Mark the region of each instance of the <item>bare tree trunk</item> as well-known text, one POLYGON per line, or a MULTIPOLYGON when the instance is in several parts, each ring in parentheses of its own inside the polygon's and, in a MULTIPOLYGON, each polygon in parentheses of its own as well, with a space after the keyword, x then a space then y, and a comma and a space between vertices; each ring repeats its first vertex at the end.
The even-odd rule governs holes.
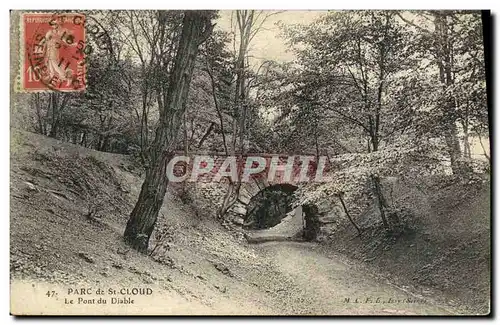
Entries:
POLYGON ((225 138, 224 123, 222 113, 220 108, 219 105, 217 97, 215 80, 209 64, 207 60, 207 72, 209 76, 211 81, 212 93, 214 103, 219 120, 220 125, 223 144, 226 155, 230 155, 228 150, 226 136, 225 138))
POLYGON ((463 137, 464 145, 463 156, 467 158, 471 158, 471 150, 469 141, 469 137, 468 130, 464 128, 465 129, 464 134, 464 139, 463 137))
MULTIPOLYGON (((434 13, 435 21, 435 35, 438 45, 436 48, 436 59, 439 70, 440 81, 444 89, 453 85, 454 81, 452 72, 453 68, 453 45, 450 39, 449 32, 450 27, 446 11, 439 11, 434 13)), ((444 125, 445 130, 444 133, 445 141, 448 148, 448 153, 450 157, 451 167, 454 173, 460 170, 460 161, 461 152, 456 123, 456 117, 454 113, 455 104, 453 98, 446 98, 444 102, 444 111, 445 110, 443 118, 446 119, 444 125)))
POLYGON ((58 108, 58 94, 56 93, 51 93, 49 96, 49 100, 51 103, 51 126, 50 131, 48 136, 53 138, 57 138, 58 120, 59 111, 58 108))
POLYGON ((343 199, 343 195, 344 194, 340 193, 337 195, 340 201, 344 211, 346 214, 346 215, 351 223, 356 229, 359 234, 361 234, 361 230, 357 224, 355 223, 350 214, 348 211, 348 210, 343 199))
POLYGON ((124 234, 125 241, 135 249, 143 253, 147 252, 150 237, 154 229, 158 216, 159 211, 163 203, 169 180, 166 175, 166 166, 172 157, 176 140, 186 108, 186 102, 199 46, 206 40, 212 29, 210 13, 202 11, 186 11, 184 15, 182 33, 167 91, 164 104, 160 113, 160 120, 156 132, 155 138, 151 146, 150 163, 147 167, 145 180, 142 186, 139 198, 129 218, 124 234))
POLYGON ((189 146, 190 138, 188 137, 187 122, 187 109, 185 115, 184 113, 183 122, 183 127, 184 139, 183 137, 184 143, 184 153, 187 155, 189 151, 189 146))
POLYGON ((481 139, 481 135, 479 133, 478 137, 480 145, 483 151, 483 153, 485 157, 491 165, 491 162, 489 154, 487 152, 481 139))
POLYGON ((201 147, 208 137, 212 131, 215 125, 215 122, 212 122, 205 133, 200 140, 197 146, 198 149, 201 148, 201 147))
POLYGON ((83 133, 81 139, 80 145, 86 147, 87 147, 87 131, 83 131, 83 133))
POLYGON ((467 99, 466 104, 465 116, 462 125, 463 125, 464 139, 464 149, 463 153, 464 157, 469 158, 471 158, 471 150, 469 140, 469 102, 467 99))
POLYGON ((458 133, 456 125, 454 120, 450 120, 447 124, 447 130, 445 130, 445 141, 448 148, 448 153, 450 157, 451 167, 454 174, 459 170, 459 162, 461 154, 460 144, 458 138, 458 133))
POLYGON ((316 162, 319 162, 320 153, 319 138, 319 121, 315 111, 315 121, 314 140, 316 157, 316 162))
POLYGON ((381 189, 380 180, 379 176, 371 175, 371 178, 374 190, 375 195, 377 200, 377 204, 384 227, 388 230, 390 227, 387 221, 385 210, 385 208, 387 205, 381 189))
POLYGON ((43 124, 46 123, 43 121, 44 117, 42 116, 40 94, 38 93, 33 93, 31 97, 31 102, 34 107, 36 112, 37 122, 37 127, 36 131, 41 134, 44 134, 44 128, 43 124))
MULTIPOLYGON (((244 146, 244 140, 246 135, 245 126, 246 113, 247 107, 246 103, 247 83, 246 68, 245 59, 247 55, 249 45, 253 34, 257 32, 258 28, 254 30, 255 20, 254 18, 255 10, 239 10, 236 12, 238 29, 240 39, 239 48, 236 59, 235 69, 236 77, 236 88, 234 100, 234 116, 232 125, 233 129, 233 136, 231 144, 231 154, 236 156, 237 140, 239 136, 239 150, 238 157, 241 162, 244 146)), ((227 191, 223 199, 223 202, 217 213, 219 218, 223 218, 229 209, 238 199, 241 185, 241 181, 238 176, 237 182, 230 181, 227 191)))
POLYGON ((60 120, 62 113, 68 102, 70 97, 68 93, 51 93, 49 99, 50 104, 51 108, 51 127, 48 136, 51 137, 56 138, 58 134, 60 124, 60 120))

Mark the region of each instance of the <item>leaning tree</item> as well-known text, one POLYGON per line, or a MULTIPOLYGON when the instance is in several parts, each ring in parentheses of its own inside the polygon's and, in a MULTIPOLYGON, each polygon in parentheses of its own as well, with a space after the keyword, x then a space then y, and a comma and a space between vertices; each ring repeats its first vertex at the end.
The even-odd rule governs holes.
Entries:
MULTIPOLYGON (((173 158, 177 135, 181 126, 186 108, 186 102, 199 47, 208 37, 211 33, 213 28, 211 21, 214 16, 214 11, 185 11, 183 19, 182 30, 172 70, 166 87, 161 87, 166 84, 160 80, 155 84, 161 85, 156 89, 160 115, 155 137, 149 151, 146 169, 146 176, 137 202, 129 218, 124 234, 125 241, 135 249, 141 252, 147 252, 150 237, 154 229, 158 216, 159 211, 163 203, 169 180, 166 174, 166 167, 169 161, 173 158)), ((167 23, 165 12, 158 12, 159 28, 167 23)), ((166 77, 160 74, 162 78, 166 77)))

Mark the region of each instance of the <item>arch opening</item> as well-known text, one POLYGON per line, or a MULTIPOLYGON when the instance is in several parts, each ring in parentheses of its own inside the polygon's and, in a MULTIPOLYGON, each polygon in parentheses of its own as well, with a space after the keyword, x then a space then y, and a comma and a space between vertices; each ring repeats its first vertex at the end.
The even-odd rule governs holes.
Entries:
POLYGON ((287 213, 292 210, 292 203, 294 198, 293 194, 298 188, 297 186, 285 183, 283 184, 277 184, 269 186, 261 190, 251 198, 247 206, 247 211, 244 220, 245 221, 243 227, 246 229, 265 229, 270 228, 280 223, 287 213))

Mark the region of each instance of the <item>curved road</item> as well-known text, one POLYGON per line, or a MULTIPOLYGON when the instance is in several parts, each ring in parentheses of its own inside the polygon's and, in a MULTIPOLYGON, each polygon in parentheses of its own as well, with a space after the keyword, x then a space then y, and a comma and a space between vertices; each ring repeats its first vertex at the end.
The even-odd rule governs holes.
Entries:
POLYGON ((320 247, 316 244, 310 243, 284 242, 268 242, 253 246, 270 259, 277 270, 290 279, 292 285, 288 284, 282 292, 282 297, 287 301, 286 306, 290 313, 296 314, 333 315, 447 315, 455 313, 448 307, 440 306, 424 298, 410 293, 387 282, 380 280, 365 272, 359 267, 349 265, 336 257, 329 257, 319 251, 320 247))

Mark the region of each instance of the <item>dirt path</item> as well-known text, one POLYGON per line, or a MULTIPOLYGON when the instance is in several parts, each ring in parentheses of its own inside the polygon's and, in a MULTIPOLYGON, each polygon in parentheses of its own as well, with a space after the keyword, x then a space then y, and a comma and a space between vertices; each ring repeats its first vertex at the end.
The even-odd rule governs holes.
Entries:
POLYGON ((365 273, 354 265, 349 265, 339 259, 327 257, 320 251, 318 245, 307 243, 284 242, 276 243, 271 242, 258 245, 258 249, 269 258, 274 260, 273 265, 282 273, 293 279, 294 288, 288 288, 286 295, 300 295, 302 299, 291 299, 296 302, 303 301, 293 308, 298 314, 371 315, 377 314, 398 315, 443 315, 453 313, 447 308, 438 306, 431 301, 421 301, 425 298, 413 295, 388 283, 384 283, 370 275, 365 273))
MULTIPOLYGON (((258 259, 264 263, 257 265, 240 265, 240 268, 234 268, 236 275, 231 277, 221 275, 217 276, 209 265, 199 265, 196 278, 171 274, 171 282, 150 283, 146 286, 153 289, 154 295, 150 297, 144 296, 133 297, 136 302, 132 305, 68 305, 65 299, 78 299, 80 296, 72 296, 65 293, 70 288, 93 288, 94 292, 98 288, 120 288, 145 287, 138 276, 126 278, 121 275, 102 279, 96 283, 68 285, 42 282, 22 281, 17 280, 12 283, 12 311, 16 314, 34 313, 75 315, 90 314, 124 314, 135 315, 154 314, 159 315, 188 314, 211 315, 222 314, 249 315, 253 314, 268 315, 441 315, 454 314, 448 307, 441 307, 433 302, 409 293, 367 273, 361 265, 350 264, 335 256, 328 257, 319 245, 308 243, 286 242, 269 242, 252 246, 258 259), (58 292, 56 297, 47 298, 45 292, 58 292), (224 291, 213 290, 215 284, 224 291)), ((99 296, 91 295, 84 298, 97 300, 99 296)), ((161 268, 156 275, 162 276, 161 268)))

